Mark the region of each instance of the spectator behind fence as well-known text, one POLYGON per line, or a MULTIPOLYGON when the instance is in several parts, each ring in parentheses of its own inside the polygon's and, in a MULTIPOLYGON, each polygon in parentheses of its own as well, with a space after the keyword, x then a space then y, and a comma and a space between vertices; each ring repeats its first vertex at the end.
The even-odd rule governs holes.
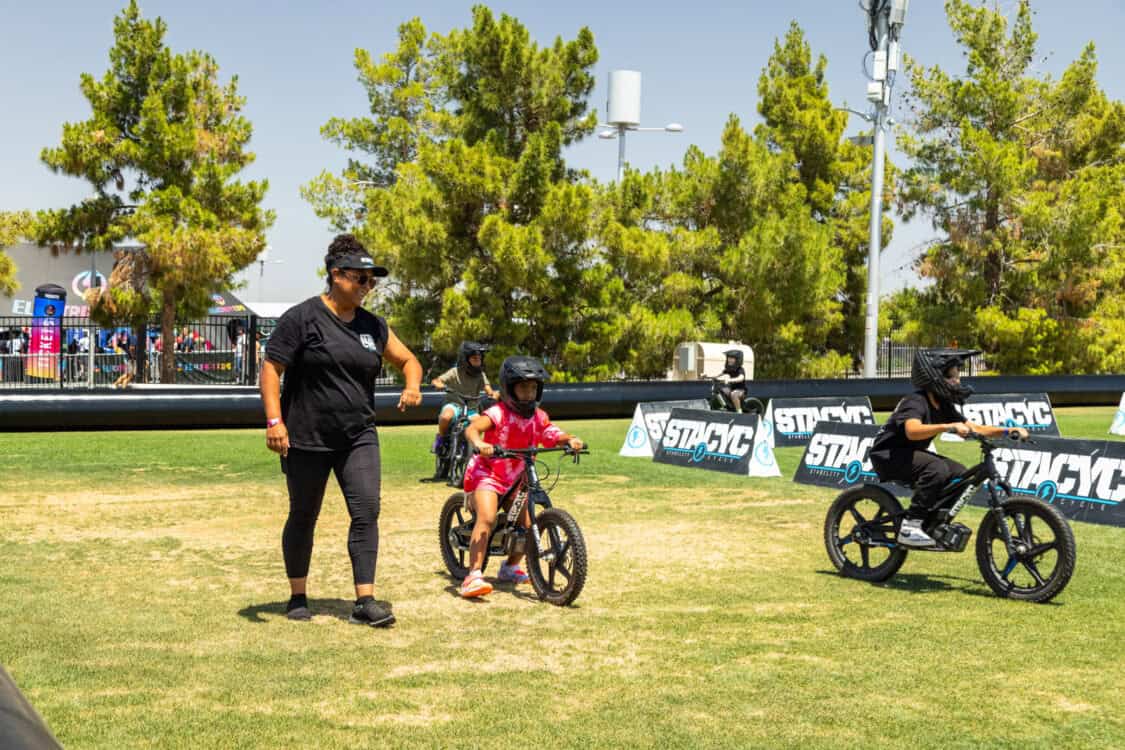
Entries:
POLYGON ((133 381, 135 376, 136 358, 136 350, 134 345, 130 344, 127 352, 126 361, 120 375, 113 384, 113 388, 127 388, 133 381))

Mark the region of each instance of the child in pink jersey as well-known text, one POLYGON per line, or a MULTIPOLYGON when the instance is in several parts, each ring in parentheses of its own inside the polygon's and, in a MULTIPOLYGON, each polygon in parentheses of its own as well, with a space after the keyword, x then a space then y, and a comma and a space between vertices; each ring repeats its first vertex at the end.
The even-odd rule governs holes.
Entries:
MULTIPOLYGON (((470 570, 459 591, 464 598, 480 597, 491 592, 493 586, 483 579, 482 568, 489 536, 495 521, 500 497, 521 478, 523 464, 521 459, 493 459, 494 446, 511 449, 539 446, 553 447, 565 441, 573 450, 581 450, 584 442, 552 425, 546 412, 538 407, 548 375, 540 362, 532 357, 514 356, 503 361, 500 372, 501 401, 475 418, 465 431, 466 439, 480 453, 471 459, 465 472, 464 487, 476 517, 470 547, 470 570)), ((497 575, 500 581, 523 583, 529 578, 519 566, 523 553, 511 554, 497 575)), ((526 529, 530 523, 526 506, 519 520, 526 529)))

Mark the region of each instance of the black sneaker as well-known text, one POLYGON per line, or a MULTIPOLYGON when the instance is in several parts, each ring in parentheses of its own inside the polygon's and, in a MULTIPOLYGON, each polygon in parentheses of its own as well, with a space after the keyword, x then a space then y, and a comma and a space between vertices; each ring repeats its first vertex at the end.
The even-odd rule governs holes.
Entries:
POLYGON ((311 620, 312 615, 307 602, 307 598, 303 595, 293 595, 287 605, 286 616, 288 619, 298 621, 306 621, 311 620))
POLYGON ((369 600, 361 604, 356 604, 349 619, 349 623, 367 625, 373 627, 387 627, 395 623, 395 617, 390 608, 373 600, 369 600))
POLYGON ((310 609, 306 606, 299 606, 287 611, 286 616, 289 620, 302 621, 306 621, 311 620, 312 616, 310 609))

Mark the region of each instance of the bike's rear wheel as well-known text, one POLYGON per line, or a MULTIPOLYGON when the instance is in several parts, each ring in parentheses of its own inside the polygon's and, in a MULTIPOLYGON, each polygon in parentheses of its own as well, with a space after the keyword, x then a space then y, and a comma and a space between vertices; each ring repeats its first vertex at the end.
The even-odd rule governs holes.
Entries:
MULTIPOLYGON (((465 509, 465 492, 457 492, 449 497, 442 508, 439 519, 439 540, 443 560, 451 576, 460 582, 469 573, 469 550, 473 528, 475 523, 475 516, 465 509)), ((487 552, 485 562, 487 565, 487 552)))
POLYGON ((587 553, 583 536, 576 522, 570 514, 558 508, 548 508, 535 518, 539 533, 538 546, 535 539, 527 539, 527 553, 528 573, 533 587, 540 599, 558 606, 566 606, 573 602, 583 590, 587 572, 587 553))
POLYGON ((880 582, 889 579, 900 569, 906 558, 908 552, 896 543, 898 519, 902 511, 901 504, 885 490, 865 485, 847 490, 837 497, 826 515, 824 530, 824 538, 827 554, 834 567, 844 576, 871 582, 880 582))
POLYGON ((1057 509, 1037 499, 1020 498, 1004 501, 1002 515, 993 509, 987 513, 978 530, 976 550, 979 568, 986 583, 998 596, 1041 603, 1051 600, 1066 587, 1073 573, 1076 562, 1076 546, 1071 527, 1057 509), (1001 524, 1005 525, 1018 548, 1014 551, 1009 550, 1003 536, 1001 524))

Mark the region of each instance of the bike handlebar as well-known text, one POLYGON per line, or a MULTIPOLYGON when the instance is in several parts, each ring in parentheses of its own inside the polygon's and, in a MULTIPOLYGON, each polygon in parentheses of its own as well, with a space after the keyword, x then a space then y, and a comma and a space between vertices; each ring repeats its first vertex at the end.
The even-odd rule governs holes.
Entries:
MULTIPOLYGON (((568 446, 560 446, 548 448, 544 447, 532 447, 519 449, 509 448, 504 448, 500 446, 494 446, 494 450, 492 458, 512 458, 527 455, 536 455, 540 453, 557 452, 563 452, 569 455, 589 454, 589 448, 584 448, 578 451, 574 450, 568 446)), ((480 452, 474 447, 474 454, 480 452)))
POLYGON ((471 396, 467 396, 459 394, 451 394, 463 400, 468 401, 479 401, 486 398, 490 398, 487 392, 483 391, 471 396))
MULTIPOLYGON (((975 431, 971 431, 964 438, 975 440, 984 445, 990 448, 995 447, 994 438, 991 438, 975 431)), ((1022 438, 1017 434, 1009 432, 1006 437, 1015 442, 1023 442, 1035 445, 1037 443, 1029 436, 1026 438, 1022 438)), ((955 431, 950 431, 955 434, 955 431)))

